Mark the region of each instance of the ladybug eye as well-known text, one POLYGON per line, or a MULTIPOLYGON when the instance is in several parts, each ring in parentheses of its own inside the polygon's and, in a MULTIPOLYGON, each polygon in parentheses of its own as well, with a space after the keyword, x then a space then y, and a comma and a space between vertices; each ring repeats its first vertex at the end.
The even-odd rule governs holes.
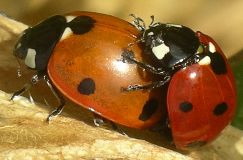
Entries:
POLYGON ((25 45, 20 42, 18 42, 15 46, 13 53, 15 56, 21 59, 24 59, 26 57, 27 51, 26 47, 24 46, 25 45))
POLYGON ((14 56, 18 57, 16 58, 24 59, 26 57, 27 53, 28 46, 27 48, 26 43, 26 42, 28 38, 28 35, 25 33, 28 32, 29 28, 25 30, 20 36, 20 38, 16 44, 13 51, 14 56))

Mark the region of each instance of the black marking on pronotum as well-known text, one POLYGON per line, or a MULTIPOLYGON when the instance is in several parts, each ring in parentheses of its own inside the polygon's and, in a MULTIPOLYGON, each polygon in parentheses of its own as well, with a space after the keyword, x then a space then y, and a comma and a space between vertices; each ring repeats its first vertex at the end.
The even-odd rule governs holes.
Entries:
POLYGON ((211 67, 215 74, 226 74, 227 72, 226 62, 225 61, 223 57, 220 53, 217 52, 213 53, 209 54, 209 55, 211 59, 211 67))
POLYGON ((191 111, 193 107, 192 103, 188 102, 182 102, 179 106, 180 110, 183 112, 187 112, 191 111))
POLYGON ((77 88, 80 94, 87 95, 94 94, 96 88, 94 80, 90 78, 86 78, 82 80, 81 80, 80 84, 78 86, 78 88, 77 88))
POLYGON ((79 16, 75 18, 72 21, 67 24, 67 27, 70 27, 74 34, 83 34, 88 32, 94 27, 94 23, 97 22, 92 18, 88 16, 79 16))
POLYGON ((213 111, 213 113, 215 116, 219 116, 223 114, 227 111, 228 107, 228 105, 224 102, 222 103, 221 103, 217 105, 216 106, 213 111))
POLYGON ((27 58, 26 57, 28 49, 32 49, 35 50, 36 54, 35 59, 35 68, 32 68, 39 71, 44 70, 46 70, 47 65, 51 54, 52 54, 54 48, 62 36, 62 35, 64 31, 67 27, 70 27, 74 34, 83 34, 90 31, 94 26, 95 20, 88 16, 79 16, 75 17, 72 21, 67 23, 66 19, 64 16, 60 15, 56 15, 45 20, 35 26, 29 28, 25 30, 15 46, 14 53, 15 56, 21 59, 27 58))
POLYGON ((158 100, 154 99, 151 99, 147 101, 143 108, 142 112, 139 116, 139 120, 145 121, 149 119, 156 111, 159 106, 159 104, 158 100))

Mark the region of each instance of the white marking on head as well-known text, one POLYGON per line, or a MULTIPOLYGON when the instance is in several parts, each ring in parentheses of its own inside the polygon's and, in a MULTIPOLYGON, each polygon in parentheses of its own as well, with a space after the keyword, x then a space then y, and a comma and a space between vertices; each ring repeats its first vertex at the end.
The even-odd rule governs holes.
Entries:
POLYGON ((31 68, 35 68, 36 66, 35 62, 36 52, 34 49, 29 48, 27 51, 27 54, 25 58, 25 61, 24 61, 27 66, 31 68))
POLYGON ((75 17, 76 19, 76 16, 65 16, 66 20, 67 23, 71 22, 75 17))
POLYGON ((177 24, 173 24, 167 23, 169 24, 165 24, 169 27, 173 27, 182 28, 182 25, 177 24))
POLYGON ((61 41, 65 39, 74 33, 72 32, 71 28, 67 27, 64 31, 60 40, 61 41))
POLYGON ((152 32, 150 32, 146 35, 151 36, 155 34, 152 32))
POLYGON ((164 56, 170 51, 168 46, 167 46, 163 43, 157 46, 152 48, 152 51, 157 58, 158 59, 160 60, 163 59, 164 56))
POLYGON ((208 56, 206 56, 197 63, 200 65, 209 65, 211 62, 211 58, 208 56))
POLYGON ((215 53, 216 52, 216 48, 213 43, 209 42, 209 50, 211 53, 215 53))

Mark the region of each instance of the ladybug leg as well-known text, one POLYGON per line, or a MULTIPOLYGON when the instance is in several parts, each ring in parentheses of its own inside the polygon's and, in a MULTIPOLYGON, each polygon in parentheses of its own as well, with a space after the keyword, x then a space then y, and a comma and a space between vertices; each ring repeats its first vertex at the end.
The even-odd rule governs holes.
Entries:
POLYGON ((129 86, 124 88, 123 86, 121 89, 121 91, 124 92, 134 91, 141 90, 148 90, 160 87, 166 84, 171 78, 170 76, 165 76, 163 80, 154 82, 144 85, 139 85, 137 84, 133 85, 129 85, 129 86))
POLYGON ((139 67, 144 69, 152 73, 157 75, 161 75, 163 76, 163 80, 155 82, 149 83, 151 84, 141 85, 136 84, 134 85, 130 85, 127 87, 126 88, 122 87, 121 90, 122 92, 128 91, 145 90, 152 89, 160 87, 164 85, 171 79, 170 72, 165 70, 166 69, 160 68, 156 68, 150 65, 139 61, 135 59, 133 52, 129 50, 125 50, 122 54, 122 61, 125 62, 130 63, 134 63, 138 65, 139 67))
POLYGON ((105 123, 105 119, 99 115, 95 113, 93 113, 94 115, 93 121, 95 126, 99 127, 100 126, 104 124, 105 123))
POLYGON ((43 80, 44 75, 43 72, 37 72, 37 73, 33 75, 29 83, 26 83, 23 88, 13 93, 12 97, 9 99, 12 100, 17 96, 21 95, 27 91, 34 85, 38 83, 42 78, 43 80))
POLYGON ((143 22, 143 18, 142 20, 139 16, 138 18, 135 14, 131 14, 129 15, 135 19, 132 21, 132 23, 138 30, 143 31, 147 28, 146 27, 144 20, 143 22))
POLYGON ((119 133, 123 135, 127 136, 127 135, 121 128, 117 126, 114 122, 110 121, 111 125, 113 129, 114 130, 119 133))
POLYGON ((48 122, 49 122, 55 117, 56 117, 61 114, 62 111, 64 107, 65 103, 64 99, 59 106, 54 110, 50 113, 46 120, 48 122))
POLYGON ((95 113, 92 114, 94 114, 94 118, 93 121, 95 126, 100 127, 102 125, 107 124, 107 122, 111 122, 110 123, 113 129, 114 130, 123 135, 126 135, 126 133, 113 122, 106 119, 95 113))
POLYGON ((61 113, 63 109, 65 104, 65 100, 64 99, 56 90, 51 83, 47 75, 45 75, 44 78, 45 81, 48 86, 51 90, 52 92, 59 102, 59 106, 54 110, 51 112, 47 118, 47 122, 51 121, 53 118, 61 114, 61 113))
POLYGON ((129 63, 133 63, 137 64, 140 68, 144 69, 154 74, 161 75, 165 75, 168 73, 164 70, 166 69, 158 68, 156 68, 150 65, 143 62, 141 62, 137 60, 136 59, 134 56, 133 51, 127 50, 126 50, 122 53, 121 57, 122 55, 122 60, 125 64, 125 62, 129 63))

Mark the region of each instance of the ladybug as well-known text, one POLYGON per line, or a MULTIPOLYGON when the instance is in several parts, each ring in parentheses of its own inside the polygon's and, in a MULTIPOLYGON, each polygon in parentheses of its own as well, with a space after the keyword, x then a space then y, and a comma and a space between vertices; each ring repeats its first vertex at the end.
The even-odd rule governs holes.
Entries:
POLYGON ((154 81, 145 85, 132 85, 122 88, 125 91, 151 90, 168 84, 166 103, 168 114, 169 128, 171 129, 173 140, 177 148, 186 149, 203 146, 216 138, 220 133, 231 121, 236 108, 236 90, 234 78, 230 67, 225 56, 220 48, 214 40, 208 36, 198 31, 196 32, 185 26, 174 24, 154 23, 154 18, 152 15, 152 22, 147 30, 142 19, 132 15, 134 19, 133 23, 141 32, 137 42, 145 46, 143 57, 150 57, 151 61, 146 63, 146 59, 142 61, 137 60, 132 54, 132 49, 128 52, 123 54, 123 58, 152 73, 161 77, 160 81, 154 81))
MULTIPOLYGON (((43 78, 61 104, 51 113, 47 119, 48 121, 60 114, 65 104, 63 96, 79 105, 108 120, 128 127, 142 129, 149 128, 159 121, 164 117, 165 111, 165 103, 161 97, 164 92, 160 89, 148 91, 138 91, 128 94, 121 91, 121 87, 137 82, 144 84, 152 80, 144 70, 130 63, 125 63, 121 55, 128 46, 128 45, 136 40, 140 32, 131 24, 123 20, 107 15, 89 12, 78 12, 69 13, 69 14, 53 16, 32 27, 25 30, 16 44, 14 50, 14 54, 18 59, 22 59, 27 67, 36 71, 29 82, 21 89, 13 94, 12 99, 16 96, 22 94, 28 90, 43 78)), ((137 44, 133 45, 133 52, 135 57, 142 60, 142 47, 137 44)))

